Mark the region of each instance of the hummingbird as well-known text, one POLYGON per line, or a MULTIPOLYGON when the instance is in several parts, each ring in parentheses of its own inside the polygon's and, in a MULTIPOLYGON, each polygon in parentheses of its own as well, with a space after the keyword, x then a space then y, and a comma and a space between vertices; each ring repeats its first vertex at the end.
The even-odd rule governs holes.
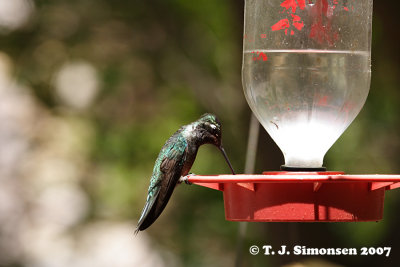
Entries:
POLYGON ((161 214, 168 202, 174 190, 175 186, 183 181, 187 183, 187 179, 184 179, 188 174, 195 160, 199 147, 204 144, 214 144, 222 153, 231 170, 232 174, 235 174, 231 164, 222 145, 221 136, 221 123, 215 115, 206 113, 197 120, 187 125, 183 126, 174 133, 166 142, 159 153, 154 166, 148 190, 147 199, 138 222, 135 232, 136 234, 140 231, 147 229, 161 214))

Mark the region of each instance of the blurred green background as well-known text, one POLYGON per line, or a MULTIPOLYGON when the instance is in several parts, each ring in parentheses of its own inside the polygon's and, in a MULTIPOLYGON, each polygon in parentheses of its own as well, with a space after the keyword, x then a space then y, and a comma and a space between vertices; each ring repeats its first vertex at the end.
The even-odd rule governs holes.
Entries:
MULTIPOLYGON (((233 266, 236 254, 238 223, 225 221, 222 193, 195 186, 182 185, 177 189, 164 213, 150 229, 134 238, 133 232, 144 203, 154 161, 165 140, 179 127, 196 119, 205 112, 215 113, 223 123, 224 146, 237 172, 243 172, 250 112, 243 95, 241 84, 242 37, 243 27, 243 1, 227 0, 214 1, 156 0, 143 1, 101 0, 0 0, 0 266, 233 266)), ((241 249, 243 266, 371 266, 400 266, 400 235, 396 230, 399 223, 399 191, 387 192, 384 219, 376 223, 251 223, 241 249), (390 257, 377 256, 283 257, 250 256, 248 249, 252 244, 277 246, 298 244, 313 247, 393 247, 390 257)), ((324 165, 330 170, 338 170, 350 173, 399 173, 400 169, 399 38, 398 2, 374 1, 371 91, 366 104, 359 116, 327 154, 324 165)), ((278 169, 283 162, 281 152, 261 128, 255 173, 278 169)), ((191 171, 197 174, 216 174, 230 172, 216 147, 203 146, 191 171)))

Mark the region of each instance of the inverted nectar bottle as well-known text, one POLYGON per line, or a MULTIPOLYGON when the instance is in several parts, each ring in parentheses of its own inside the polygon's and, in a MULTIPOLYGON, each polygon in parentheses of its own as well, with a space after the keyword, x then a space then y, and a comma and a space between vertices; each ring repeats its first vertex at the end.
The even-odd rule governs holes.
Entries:
POLYGON ((361 110, 369 93, 371 70, 371 44, 372 0, 245 0, 245 19, 242 81, 247 102, 260 122, 283 152, 286 167, 310 169, 322 167, 324 155, 350 124, 361 110))

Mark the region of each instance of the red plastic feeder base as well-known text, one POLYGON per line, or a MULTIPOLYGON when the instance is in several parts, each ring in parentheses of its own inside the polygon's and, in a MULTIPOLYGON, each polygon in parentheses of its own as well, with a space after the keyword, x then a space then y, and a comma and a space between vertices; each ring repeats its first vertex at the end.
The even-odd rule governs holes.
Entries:
POLYGON ((229 175, 207 176, 189 176, 188 181, 195 184, 223 191, 226 219, 232 221, 286 222, 339 222, 362 221, 377 221, 383 218, 384 197, 385 191, 400 187, 400 175, 346 175, 341 172, 266 172, 261 175, 229 175))

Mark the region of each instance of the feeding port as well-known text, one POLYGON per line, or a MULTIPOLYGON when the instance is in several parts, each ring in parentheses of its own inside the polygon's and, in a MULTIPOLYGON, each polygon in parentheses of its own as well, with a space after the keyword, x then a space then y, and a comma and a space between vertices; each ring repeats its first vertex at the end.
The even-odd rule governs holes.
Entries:
POLYGON ((198 185, 222 191, 224 196, 225 214, 227 220, 234 221, 290 222, 339 222, 362 221, 377 221, 382 219, 383 213, 385 191, 400 187, 400 175, 349 175, 339 172, 266 172, 261 175, 229 175, 207 176, 189 176, 188 181, 198 185))

